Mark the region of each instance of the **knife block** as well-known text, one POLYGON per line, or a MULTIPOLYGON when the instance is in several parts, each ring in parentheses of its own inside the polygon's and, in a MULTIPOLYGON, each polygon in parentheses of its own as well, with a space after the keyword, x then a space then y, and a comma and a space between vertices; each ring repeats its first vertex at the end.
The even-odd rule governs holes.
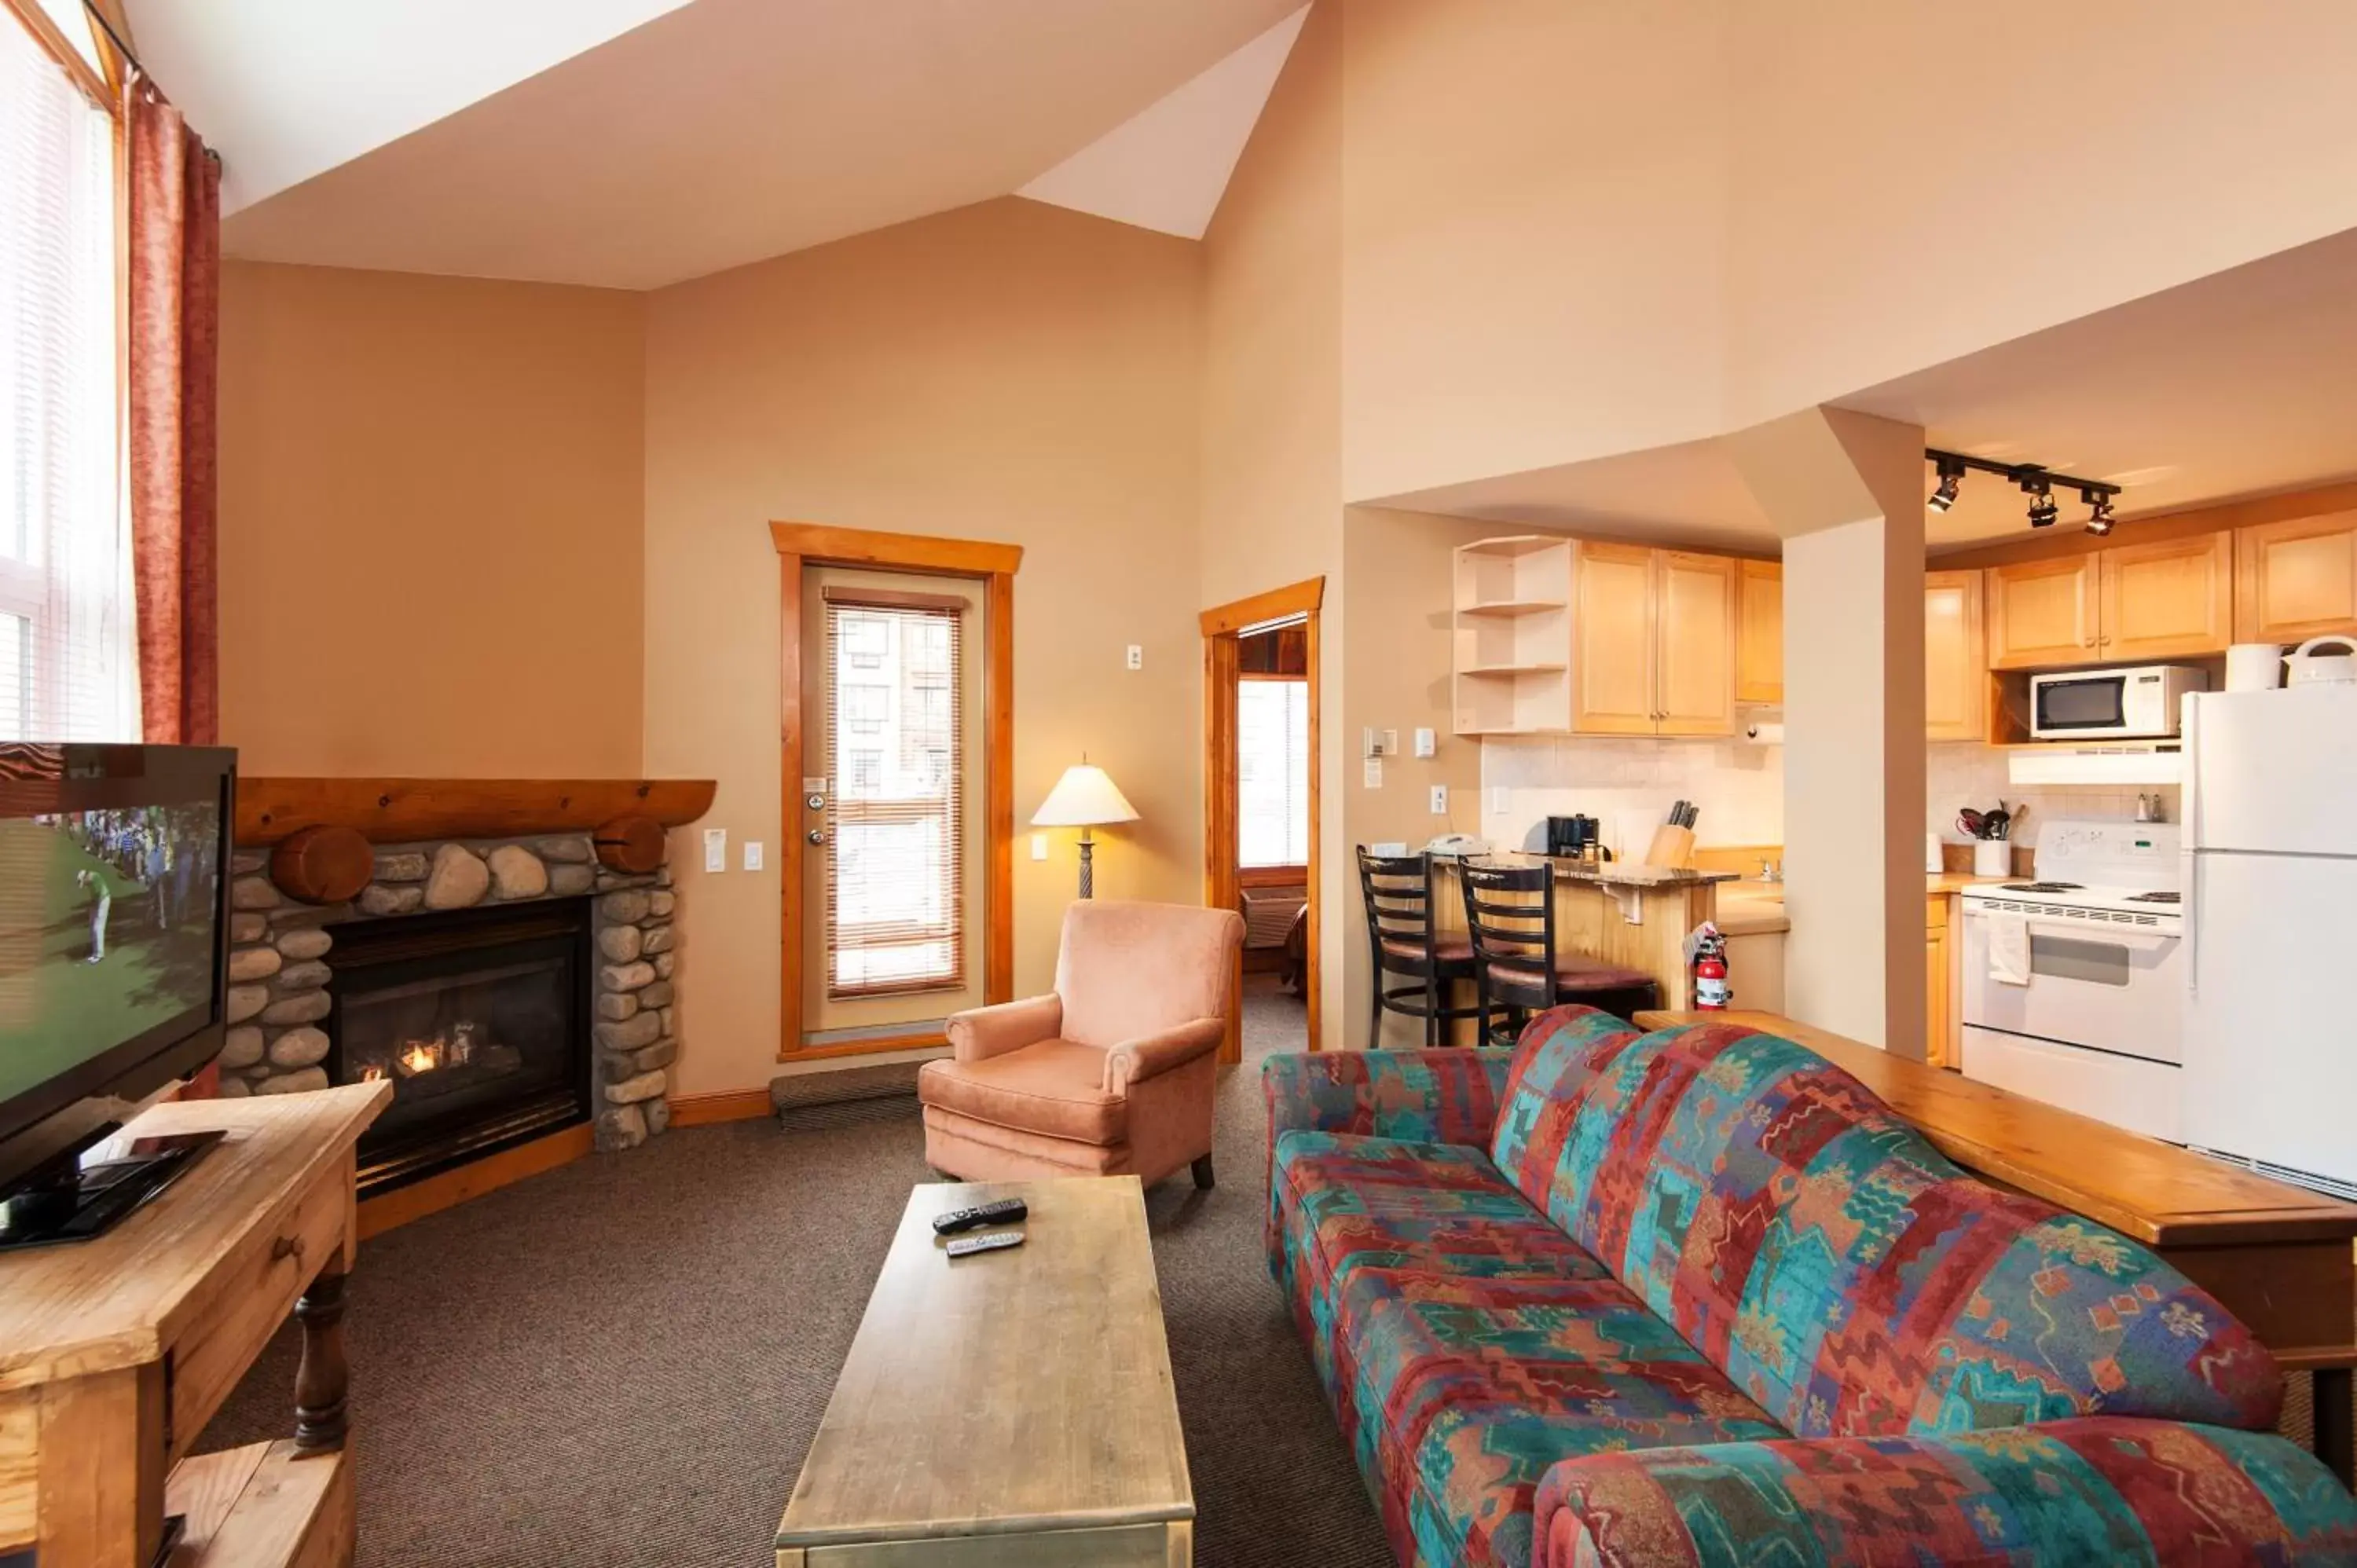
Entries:
POLYGON ((1665 822, 1658 826, 1644 857, 1643 864, 1672 869, 1691 869, 1694 861, 1695 835, 1693 830, 1665 822))

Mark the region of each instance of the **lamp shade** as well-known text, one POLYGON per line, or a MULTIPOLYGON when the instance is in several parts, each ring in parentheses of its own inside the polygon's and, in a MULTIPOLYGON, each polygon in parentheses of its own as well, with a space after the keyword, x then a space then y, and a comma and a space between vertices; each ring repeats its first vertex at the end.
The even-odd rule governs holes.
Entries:
POLYGON ((1103 769, 1092 765, 1082 764, 1069 767, 1033 817, 1030 825, 1042 827, 1089 826, 1138 820, 1138 814, 1103 769))

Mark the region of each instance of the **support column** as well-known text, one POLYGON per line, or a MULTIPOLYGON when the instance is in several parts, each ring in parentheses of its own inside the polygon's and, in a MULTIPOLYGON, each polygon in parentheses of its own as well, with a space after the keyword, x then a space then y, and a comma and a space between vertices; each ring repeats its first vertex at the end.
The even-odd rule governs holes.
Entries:
POLYGON ((1749 429, 1727 440, 1740 473, 1783 540, 1786 904, 1792 926, 1786 943, 1785 1010, 1790 1016, 1919 1060, 1926 1054, 1925 888, 1922 879, 1925 787, 1923 638, 1923 437, 1920 427, 1822 406, 1749 429))

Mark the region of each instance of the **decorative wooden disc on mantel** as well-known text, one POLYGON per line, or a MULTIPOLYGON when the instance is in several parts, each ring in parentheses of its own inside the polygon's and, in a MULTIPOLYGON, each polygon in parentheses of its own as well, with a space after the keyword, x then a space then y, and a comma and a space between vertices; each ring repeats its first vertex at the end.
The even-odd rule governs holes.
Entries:
POLYGON ((368 840, 354 828, 331 825, 312 825, 296 830, 274 846, 270 862, 270 878, 282 892, 297 901, 316 905, 338 904, 353 899, 372 881, 375 863, 373 851, 368 840))
POLYGON ((666 846, 663 827, 649 817, 631 815, 620 817, 599 827, 592 838, 597 861, 608 870, 626 875, 641 875, 652 873, 662 865, 666 846))

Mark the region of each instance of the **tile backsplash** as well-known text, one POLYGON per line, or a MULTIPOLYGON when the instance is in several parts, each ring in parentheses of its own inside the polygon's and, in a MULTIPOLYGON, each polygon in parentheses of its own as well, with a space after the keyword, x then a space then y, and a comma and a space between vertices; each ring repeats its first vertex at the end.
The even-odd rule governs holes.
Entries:
POLYGON ((1782 747, 1746 742, 1597 738, 1507 737, 1482 740, 1480 835, 1500 848, 1543 849, 1545 816, 1580 813, 1598 818, 1606 843, 1618 854, 1641 854, 1674 801, 1684 798, 1700 807, 1695 838, 1703 845, 1781 844, 1783 821, 1782 747))
POLYGON ((1986 811, 2003 800, 2009 808, 2027 805, 2029 811, 2014 836, 2017 842, 2034 848, 2040 823, 2061 818, 2133 821, 2138 793, 2159 793, 2167 820, 2178 821, 2181 791, 2178 785, 2124 789, 2108 786, 2015 786, 2007 779, 2007 752, 2003 748, 1971 743, 1941 743, 1928 746, 1926 789, 1927 829, 1950 843, 1970 842, 1954 822, 1959 811, 1968 806, 1986 811))

